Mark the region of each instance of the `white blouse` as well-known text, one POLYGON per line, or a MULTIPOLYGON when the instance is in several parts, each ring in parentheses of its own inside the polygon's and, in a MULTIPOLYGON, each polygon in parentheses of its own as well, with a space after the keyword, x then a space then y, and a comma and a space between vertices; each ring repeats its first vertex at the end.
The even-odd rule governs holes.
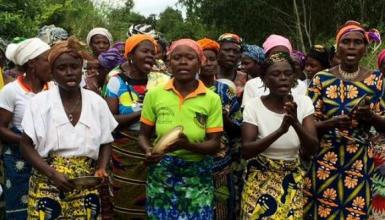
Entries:
POLYGON ((79 120, 75 126, 72 125, 65 112, 57 86, 47 91, 42 92, 33 97, 30 102, 25 111, 22 123, 22 127, 24 131, 32 140, 36 150, 43 158, 47 157, 51 152, 63 156, 86 156, 96 160, 98 158, 100 145, 113 142, 113 138, 111 132, 116 128, 118 124, 109 109, 106 102, 94 92, 81 88, 82 104, 81 114, 79 120))
MULTIPOLYGON (((263 103, 260 96, 250 100, 246 105, 243 114, 243 122, 249 123, 258 127, 258 139, 261 139, 269 135, 275 131, 280 127, 283 120, 284 114, 275 113, 267 108, 263 103)), ((269 158, 281 160, 295 160, 299 155, 300 141, 296 132, 292 126, 290 126, 289 130, 274 142, 263 152, 261 154, 269 158)), ((308 96, 298 95, 293 97, 297 105, 297 115, 298 119, 301 124, 306 117, 314 113, 314 108, 311 100, 308 96)))

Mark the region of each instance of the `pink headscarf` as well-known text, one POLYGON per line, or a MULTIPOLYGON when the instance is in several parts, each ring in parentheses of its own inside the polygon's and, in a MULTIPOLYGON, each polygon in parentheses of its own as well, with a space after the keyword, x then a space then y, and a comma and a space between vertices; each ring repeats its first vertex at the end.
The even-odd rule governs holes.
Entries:
POLYGON ((175 49, 179 46, 187 46, 193 49, 197 54, 201 64, 203 64, 204 63, 206 58, 205 57, 202 49, 197 42, 191 39, 179 39, 181 40, 174 41, 171 45, 168 52, 169 57, 175 49))
POLYGON ((263 44, 263 46, 265 54, 266 54, 273 48, 277 46, 283 46, 287 48, 288 48, 289 52, 292 53, 292 47, 290 41, 286 38, 280 35, 271 34, 268 38, 267 38, 263 44))
POLYGON ((381 64, 381 63, 385 61, 385 49, 383 50, 382 50, 378 56, 378 62, 377 60, 378 68, 380 68, 381 64))

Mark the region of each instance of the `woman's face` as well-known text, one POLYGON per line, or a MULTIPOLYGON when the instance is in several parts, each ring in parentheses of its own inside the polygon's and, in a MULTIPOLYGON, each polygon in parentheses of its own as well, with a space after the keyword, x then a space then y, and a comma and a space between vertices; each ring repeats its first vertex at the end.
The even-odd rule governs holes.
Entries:
POLYGON ((68 91, 73 90, 78 88, 81 81, 82 75, 82 68, 83 62, 82 58, 76 58, 72 56, 68 53, 63 53, 63 54, 59 56, 56 60, 53 65, 53 77, 54 79, 61 88, 68 91))
POLYGON ((101 53, 106 51, 109 49, 110 45, 108 38, 102 35, 98 34, 96 35, 94 35, 91 39, 91 48, 94 54, 97 56, 101 53))
POLYGON ((152 68, 155 63, 155 56, 156 54, 154 45, 150 42, 148 41, 144 41, 139 44, 136 47, 133 52, 130 56, 130 58, 132 62, 140 72, 144 74, 148 74, 152 69, 152 68))
POLYGON ((319 61, 311 57, 307 57, 305 63, 305 71, 307 75, 308 79, 312 79, 314 75, 324 69, 319 61))
POLYGON ((35 60, 34 67, 36 72, 35 73, 36 76, 43 82, 47 82, 51 80, 52 80, 52 76, 50 66, 48 59, 48 55, 49 51, 46 52, 40 55, 36 58, 33 60, 35 60))
POLYGON ((248 74, 254 78, 258 76, 259 76, 260 71, 261 67, 260 66, 256 61, 245 55, 242 55, 241 61, 242 71, 246 72, 248 74))
POLYGON ((206 60, 204 64, 202 65, 200 75, 207 76, 213 76, 218 73, 218 67, 217 57, 216 53, 212 50, 204 50, 204 54, 206 58, 206 60))
POLYGON ((295 75, 292 66, 286 61, 281 61, 283 62, 278 62, 273 64, 268 67, 265 74, 263 78, 264 84, 265 82, 266 87, 270 89, 270 93, 273 94, 280 96, 284 96, 288 95, 292 88, 294 84, 295 78, 296 80, 295 75))
POLYGON ((338 54, 342 64, 349 66, 359 65, 358 64, 363 56, 364 56, 366 49, 366 44, 364 40, 364 36, 361 32, 353 31, 342 36, 340 42, 339 40, 338 49, 338 54))
POLYGON ((170 66, 172 73, 175 78, 176 81, 185 82, 189 82, 194 80, 200 68, 200 61, 196 52, 191 48, 187 46, 182 45, 177 47, 176 47, 170 56, 170 66))
POLYGON ((239 45, 235 43, 229 42, 223 42, 222 44, 221 42, 220 50, 218 54, 218 61, 220 66, 226 69, 231 69, 236 67, 240 59, 241 55, 241 49, 239 45))

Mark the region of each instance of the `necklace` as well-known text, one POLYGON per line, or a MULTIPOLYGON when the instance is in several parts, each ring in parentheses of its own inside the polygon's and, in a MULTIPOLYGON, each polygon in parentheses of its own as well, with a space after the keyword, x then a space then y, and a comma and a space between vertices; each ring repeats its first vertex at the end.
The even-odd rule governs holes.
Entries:
POLYGON ((66 111, 64 107, 65 113, 66 113, 68 117, 70 122, 72 123, 73 121, 73 114, 76 109, 81 101, 81 95, 79 99, 78 97, 76 104, 72 106, 73 107, 69 110, 71 111, 66 111))
POLYGON ((347 72, 341 69, 341 65, 339 65, 338 68, 339 73, 342 77, 343 79, 351 81, 357 78, 359 74, 360 70, 360 67, 358 67, 358 69, 356 71, 352 72, 347 72))

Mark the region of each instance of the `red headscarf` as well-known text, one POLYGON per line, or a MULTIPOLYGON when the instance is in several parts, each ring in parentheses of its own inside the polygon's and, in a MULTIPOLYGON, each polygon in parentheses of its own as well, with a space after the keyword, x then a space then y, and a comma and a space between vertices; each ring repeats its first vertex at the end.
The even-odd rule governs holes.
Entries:
POLYGON ((179 39, 181 40, 174 41, 171 45, 168 52, 168 55, 171 55, 174 50, 179 46, 187 46, 193 49, 197 54, 201 64, 204 63, 206 58, 205 57, 202 49, 199 44, 195 41, 191 39, 179 39))

